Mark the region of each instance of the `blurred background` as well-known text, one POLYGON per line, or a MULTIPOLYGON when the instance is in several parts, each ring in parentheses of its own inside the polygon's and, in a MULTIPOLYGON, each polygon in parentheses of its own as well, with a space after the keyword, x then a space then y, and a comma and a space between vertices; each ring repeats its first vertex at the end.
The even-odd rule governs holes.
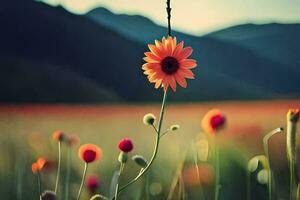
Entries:
MULTIPOLYGON (((151 155, 155 134, 141 123, 144 113, 152 112, 158 115, 163 91, 154 89, 142 72, 143 56, 148 44, 167 35, 166 23, 165 0, 52 0, 37 1, 27 0, 7 0, 0 3, 0 144, 1 153, 0 172, 0 194, 7 199, 37 199, 36 177, 31 173, 31 163, 39 156, 49 157, 55 164, 56 156, 56 144, 50 140, 51 133, 58 129, 79 135, 82 143, 92 142, 98 144, 104 151, 103 160, 90 168, 90 173, 99 176, 101 183, 99 189, 103 194, 109 194, 111 177, 118 166, 116 159, 118 154, 117 143, 123 137, 131 137, 135 144, 134 153, 143 154, 147 158, 151 155)), ((269 131, 278 127, 285 127, 285 115, 288 109, 300 107, 300 90, 298 81, 300 74, 300 4, 298 0, 258 0, 246 1, 240 0, 214 1, 194 0, 172 0, 172 34, 194 49, 192 57, 198 61, 198 66, 194 71, 196 79, 188 82, 188 87, 169 94, 164 129, 175 123, 182 127, 179 131, 164 137, 158 159, 149 175, 148 190, 144 190, 144 180, 124 194, 124 199, 173 199, 212 199, 214 171, 207 145, 209 140, 201 129, 199 121, 210 108, 220 108, 227 117, 227 127, 218 138, 222 149, 221 158, 221 170, 223 186, 221 192, 221 199, 245 200, 246 190, 246 167, 248 159, 255 155, 262 153, 262 138, 269 131), (195 179, 200 173, 200 181, 195 179), (195 168, 195 160, 199 167, 195 168)), ((274 173, 278 175, 277 199, 288 199, 288 179, 284 135, 280 135, 271 140, 272 157, 274 164, 274 173)), ((72 186, 76 195, 83 165, 76 156, 77 146, 73 154, 74 163, 73 167, 72 186)), ((253 199, 266 199, 266 186, 258 183, 254 174, 252 191, 253 199)), ((49 189, 53 186, 54 172, 43 175, 49 189)), ((134 175, 134 164, 130 163, 124 182, 134 175)), ((84 194, 87 200, 89 195, 86 190, 84 194)))

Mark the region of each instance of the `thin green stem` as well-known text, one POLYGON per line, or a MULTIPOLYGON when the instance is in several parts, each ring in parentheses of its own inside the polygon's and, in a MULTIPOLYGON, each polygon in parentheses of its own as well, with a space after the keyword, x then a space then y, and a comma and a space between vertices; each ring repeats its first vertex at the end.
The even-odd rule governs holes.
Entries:
POLYGON ((247 169, 246 182, 246 188, 247 186, 246 190, 247 200, 251 200, 251 171, 250 173, 247 169))
POLYGON ((290 200, 294 199, 293 198, 293 194, 295 182, 294 176, 295 176, 294 160, 292 159, 290 159, 289 168, 290 166, 290 200))
POLYGON ((152 124, 152 126, 156 133, 158 134, 158 130, 157 129, 155 126, 155 125, 152 124))
POLYGON ((166 131, 160 134, 160 138, 161 138, 165 135, 171 130, 167 129, 166 131))
POLYGON ((55 189, 54 191, 57 195, 57 192, 59 181, 61 169, 61 141, 58 141, 58 161, 57 174, 56 178, 55 189))
POLYGON ((297 188, 297 195, 296 199, 299 200, 300 200, 300 183, 298 183, 297 188))
POLYGON ((201 198, 199 199, 203 200, 206 199, 205 196, 203 189, 203 188, 200 175, 198 163, 198 152, 197 152, 195 144, 194 143, 192 144, 193 156, 194 164, 196 169, 198 182, 199 182, 199 190, 201 198))
POLYGON ((269 139, 276 134, 281 132, 284 130, 281 128, 277 128, 273 130, 266 135, 264 136, 263 141, 264 151, 267 158, 268 166, 269 167, 268 172, 268 192, 269 200, 272 200, 272 192, 273 186, 272 181, 273 183, 272 176, 272 172, 270 162, 269 152, 269 148, 268 143, 269 143, 269 139))
POLYGON ((125 163, 121 163, 120 166, 120 168, 118 174, 118 178, 116 187, 115 192, 115 200, 119 199, 118 198, 119 186, 120 181, 120 177, 123 171, 125 165, 123 164, 125 163))
MULTIPOLYGON (((219 151, 216 141, 215 142, 215 177, 216 175, 215 180, 215 200, 218 200, 219 198, 220 182, 220 171, 219 156, 219 151)), ((214 139, 215 141, 215 138, 214 139)))
POLYGON ((42 190, 41 181, 41 177, 40 172, 37 172, 37 173, 38 187, 40 200, 42 199, 42 190))
POLYGON ((66 173, 65 188, 65 200, 69 200, 69 186, 70 182, 71 166, 71 146, 69 146, 67 150, 67 168, 66 173))
MULTIPOLYGON (((160 134, 162 127, 164 115, 164 111, 167 97, 167 91, 164 91, 164 94, 161 108, 160 113, 159 121, 159 125, 157 130, 156 139, 154 150, 151 158, 147 166, 133 179, 125 185, 119 188, 118 194, 119 194, 125 189, 129 186, 134 183, 148 171, 156 157, 158 151, 160 139, 160 134)), ((115 197, 111 198, 114 199, 115 199, 115 197)))
POLYGON ((146 200, 149 200, 149 174, 150 173, 146 174, 145 183, 145 192, 146 198, 145 196, 146 200))
POLYGON ((88 163, 85 163, 83 174, 81 184, 78 192, 77 199, 78 200, 80 199, 81 194, 85 179, 87 171, 88 165, 88 163))

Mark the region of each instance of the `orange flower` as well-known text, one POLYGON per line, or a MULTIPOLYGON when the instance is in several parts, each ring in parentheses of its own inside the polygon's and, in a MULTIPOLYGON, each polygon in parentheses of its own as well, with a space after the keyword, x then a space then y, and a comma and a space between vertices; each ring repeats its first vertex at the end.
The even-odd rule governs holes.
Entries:
POLYGON ((205 131, 209 133, 215 133, 224 127, 226 120, 225 116, 224 116, 220 110, 216 109, 213 109, 208 112, 207 112, 203 118, 201 123, 204 130, 205 131))
POLYGON ((76 145, 80 143, 80 138, 76 135, 72 135, 68 136, 67 140, 67 144, 70 146, 72 146, 76 145))
POLYGON ((155 84, 155 88, 159 88, 162 84, 166 92, 169 86, 176 92, 176 83, 178 83, 181 87, 186 88, 187 85, 186 78, 190 79, 194 79, 194 73, 190 70, 197 66, 196 60, 187 58, 192 54, 192 47, 187 47, 183 48, 183 41, 178 44, 177 43, 176 37, 173 38, 169 36, 167 39, 164 37, 162 38, 162 42, 155 40, 155 45, 149 44, 148 46, 151 52, 146 52, 144 59, 147 63, 142 66, 145 75, 147 75, 150 82, 155 84))
POLYGON ((39 158, 36 162, 32 164, 32 172, 35 173, 36 173, 42 170, 45 166, 47 162, 47 161, 46 159, 41 157, 42 158, 39 158))
POLYGON ((52 136, 54 140, 59 142, 60 140, 60 142, 64 140, 65 135, 64 132, 63 132, 59 130, 57 131, 55 131, 52 136))
POLYGON ((93 144, 85 144, 80 147, 78 152, 79 158, 83 160, 84 162, 88 163, 93 162, 101 158, 102 154, 102 150, 97 146, 93 144))
POLYGON ((35 175, 40 169, 39 168, 39 166, 36 162, 32 164, 32 171, 35 175))

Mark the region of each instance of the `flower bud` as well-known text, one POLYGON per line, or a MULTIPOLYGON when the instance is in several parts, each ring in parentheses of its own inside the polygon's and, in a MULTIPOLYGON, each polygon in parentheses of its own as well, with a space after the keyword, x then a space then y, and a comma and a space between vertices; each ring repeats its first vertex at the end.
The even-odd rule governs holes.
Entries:
POLYGON ((260 166, 264 169, 269 169, 267 157, 264 155, 257 155, 250 159, 247 166, 247 170, 252 173, 256 171, 259 167, 260 166))
POLYGON ((133 146, 134 148, 132 140, 128 138, 123 138, 125 139, 120 140, 118 144, 118 147, 120 151, 127 153, 133 150, 133 146))
POLYGON ((171 131, 175 131, 179 129, 181 127, 179 125, 175 124, 173 125, 171 125, 170 128, 171 131))
POLYGON ((134 155, 132 158, 133 161, 138 165, 143 168, 147 167, 148 163, 144 157, 140 155, 134 155))
POLYGON ((143 119, 143 123, 146 125, 154 125, 156 118, 154 114, 150 113, 149 113, 145 115, 144 115, 143 119))
POLYGON ((213 109, 208 112, 207 112, 203 118, 201 123, 203 128, 205 132, 209 133, 214 134, 218 133, 220 130, 224 128, 226 121, 226 119, 224 115, 220 110, 216 109, 213 109))
POLYGON ((54 132, 52 136, 55 141, 60 142, 64 141, 65 137, 65 133, 62 131, 58 130, 54 132))
POLYGON ((121 163, 123 163, 123 164, 127 162, 128 158, 128 157, 127 153, 126 153, 122 151, 121 151, 118 157, 118 161, 121 163))
POLYGON ((262 169, 262 170, 258 172, 257 177, 258 182, 261 184, 267 184, 268 182, 268 175, 269 177, 268 172, 268 170, 264 169, 262 169))
POLYGON ((296 144, 296 126, 299 119, 299 109, 294 109, 296 110, 290 109, 287 114, 287 155, 289 160, 295 160, 296 144))
POLYGON ((90 193, 93 194, 96 192, 99 186, 99 181, 98 177, 94 176, 88 176, 86 179, 86 185, 90 193))
POLYGON ((56 196, 55 192, 51 191, 44 191, 42 195, 41 196, 41 200, 56 200, 57 199, 56 196))

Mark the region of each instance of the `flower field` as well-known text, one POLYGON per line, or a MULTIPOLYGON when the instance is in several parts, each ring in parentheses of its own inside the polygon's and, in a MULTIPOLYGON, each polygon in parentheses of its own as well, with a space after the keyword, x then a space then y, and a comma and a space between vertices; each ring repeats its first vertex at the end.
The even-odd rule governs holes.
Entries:
MULTIPOLYGON (((109 105, 105 106, 57 105, 1 105, 0 110, 1 147, 0 178, 0 192, 3 199, 38 199, 39 193, 38 183, 36 174, 32 173, 32 164, 40 157, 46 158, 47 163, 40 173, 41 191, 49 190, 54 191, 57 173, 58 155, 57 143, 51 136, 57 130, 62 130, 65 135, 77 135, 80 139, 80 144, 76 142, 72 145, 62 142, 61 147, 61 171, 57 191, 59 199, 76 199, 82 178, 84 164, 78 155, 78 149, 82 144, 93 143, 101 148, 101 157, 96 161, 89 164, 86 179, 83 185, 81 199, 89 199, 96 193, 110 198, 115 195, 115 183, 120 164, 118 158, 121 149, 128 150, 128 159, 119 180, 120 186, 124 185, 139 173, 140 167, 130 158, 137 154, 149 161, 152 154, 155 141, 155 134, 152 128, 143 124, 143 116, 149 112, 159 116, 159 105, 109 105), (133 144, 133 148, 127 146, 123 143, 118 148, 118 142, 124 138, 130 138, 133 144), (70 154, 71 166, 68 167, 68 154, 70 154), (68 172, 70 174, 69 185, 66 184, 68 172)), ((147 173, 119 194, 119 199, 213 199, 215 183, 214 157, 211 151, 214 137, 219 146, 220 167, 219 192, 219 199, 247 199, 247 193, 253 199, 265 199, 269 196, 264 174, 260 172, 259 166, 251 175, 251 185, 247 192, 247 163, 255 155, 263 154, 263 136, 275 128, 282 127, 286 130, 286 114, 289 108, 300 107, 300 101, 262 101, 260 102, 220 102, 196 104, 170 104, 165 109, 165 119, 162 129, 164 130, 174 124, 181 125, 178 130, 169 132, 161 139, 160 146, 156 159, 147 173), (215 107, 219 108, 226 117, 226 124, 216 136, 205 134, 200 123, 206 112, 215 107)), ((276 188, 272 194, 279 199, 289 199, 289 173, 286 155, 286 136, 284 132, 273 136, 269 143, 270 163, 275 177, 273 182, 276 188)))

